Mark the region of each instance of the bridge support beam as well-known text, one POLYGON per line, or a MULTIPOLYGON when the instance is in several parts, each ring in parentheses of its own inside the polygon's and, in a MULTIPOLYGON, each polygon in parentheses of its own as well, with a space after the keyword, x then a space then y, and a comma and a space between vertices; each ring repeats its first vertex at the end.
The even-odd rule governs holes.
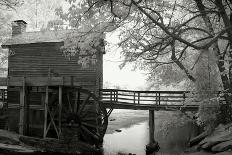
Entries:
POLYGON ((155 115, 154 110, 149 110, 149 143, 146 147, 146 154, 152 154, 152 153, 157 151, 159 150, 159 146, 157 142, 156 143, 154 136, 155 136, 154 132, 155 134, 155 115))
POLYGON ((154 143, 155 142, 154 135, 155 125, 155 121, 154 110, 149 110, 149 143, 154 143))

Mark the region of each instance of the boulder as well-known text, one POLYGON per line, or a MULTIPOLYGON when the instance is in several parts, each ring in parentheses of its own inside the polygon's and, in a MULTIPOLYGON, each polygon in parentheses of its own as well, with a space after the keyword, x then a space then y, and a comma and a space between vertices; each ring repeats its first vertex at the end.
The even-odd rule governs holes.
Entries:
POLYGON ((224 127, 218 126, 220 127, 216 128, 214 132, 199 143, 199 146, 204 149, 209 149, 215 145, 216 145, 220 143, 232 140, 232 133, 228 128, 227 129, 228 125, 226 126, 222 126, 224 127))
POLYGON ((213 154, 209 152, 199 151, 201 152, 196 152, 188 154, 185 155, 232 155, 232 152, 222 152, 214 154, 213 154))
POLYGON ((186 155, 211 155, 213 154, 209 152, 199 151, 201 152, 196 152, 188 154, 186 155))
POLYGON ((232 155, 232 152, 230 151, 226 152, 222 152, 214 154, 215 155, 232 155))
POLYGON ((0 128, 0 143, 9 144, 16 145, 20 143, 19 139, 19 135, 15 133, 4 130, 1 130, 0 128))
MULTIPOLYGON (((212 147, 211 150, 214 152, 222 152, 227 150, 232 149, 232 140, 228 141, 226 141, 218 144, 212 147)), ((232 152, 231 153, 232 155, 232 152)))
POLYGON ((205 138, 205 137, 209 135, 210 134, 206 131, 204 131, 204 132, 197 136, 193 138, 189 141, 189 145, 190 147, 195 145, 205 138))

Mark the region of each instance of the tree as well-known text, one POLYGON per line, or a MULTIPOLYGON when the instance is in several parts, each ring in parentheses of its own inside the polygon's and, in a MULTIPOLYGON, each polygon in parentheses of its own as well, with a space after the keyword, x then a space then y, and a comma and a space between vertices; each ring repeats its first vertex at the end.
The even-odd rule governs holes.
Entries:
POLYGON ((16 7, 22 3, 22 1, 20 0, 1 0, 0 3, 0 10, 8 10, 15 9, 15 7, 16 7))
MULTIPOLYGON (((59 13, 63 20, 71 21, 73 27, 81 25, 72 23, 86 22, 90 19, 95 22, 92 24, 100 30, 98 25, 101 25, 101 31, 109 30, 109 25, 112 31, 117 28, 121 31, 119 47, 122 47, 125 58, 124 65, 129 62, 134 62, 143 66, 155 68, 164 65, 173 64, 179 67, 189 80, 195 83, 200 80, 197 69, 202 69, 196 67, 200 61, 203 53, 207 55, 214 55, 216 59, 213 59, 215 65, 208 65, 208 71, 202 74, 206 74, 216 66, 219 73, 219 81, 222 85, 224 97, 229 109, 232 103, 232 0, 197 0, 185 1, 163 0, 159 1, 147 0, 83 0, 78 6, 76 0, 69 0, 71 6, 68 12, 64 13, 59 9, 59 13), (101 18, 97 22, 96 20, 99 14, 101 18), (70 18, 71 17, 78 17, 79 18, 70 18), (100 20, 104 17, 105 20, 100 20)), ((208 86, 206 91, 210 91, 210 86, 208 86)), ((230 114, 227 116, 231 118, 230 114)))
MULTIPOLYGON (((11 25, 12 11, 13 11, 22 4, 22 1, 20 0, 0 0, 0 44, 6 40, 10 36, 11 32, 11 25)), ((7 71, 7 63, 8 52, 0 47, 0 69, 1 75, 6 73, 7 71)))

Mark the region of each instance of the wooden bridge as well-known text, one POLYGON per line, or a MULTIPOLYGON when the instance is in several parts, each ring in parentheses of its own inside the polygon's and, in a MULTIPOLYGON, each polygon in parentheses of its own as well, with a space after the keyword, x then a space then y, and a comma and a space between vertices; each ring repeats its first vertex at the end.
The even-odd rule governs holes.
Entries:
POLYGON ((194 104, 186 104, 186 100, 189 99, 193 99, 193 97, 191 93, 187 91, 136 91, 128 90, 108 89, 101 89, 100 92, 101 101, 102 101, 106 108, 113 109, 124 109, 145 110, 172 110, 193 111, 197 111, 199 106, 200 105, 196 102, 198 101, 192 102, 194 104))

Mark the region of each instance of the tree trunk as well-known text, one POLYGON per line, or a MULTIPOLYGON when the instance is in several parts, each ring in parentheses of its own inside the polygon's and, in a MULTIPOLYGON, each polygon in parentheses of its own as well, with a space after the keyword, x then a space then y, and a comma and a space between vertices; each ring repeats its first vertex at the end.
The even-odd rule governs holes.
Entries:
MULTIPOLYGON (((213 50, 216 55, 218 58, 216 63, 219 70, 224 92, 224 97, 226 102, 226 106, 222 112, 225 116, 228 121, 231 121, 232 120, 231 111, 232 96, 229 94, 232 94, 232 70, 232 61, 229 62, 229 78, 227 74, 225 74, 226 69, 225 66, 225 54, 220 52, 219 46, 217 41, 212 44, 213 50)), ((202 18, 206 26, 207 28, 208 26, 208 30, 214 37, 215 33, 212 24, 209 17, 207 15, 205 11, 205 7, 201 0, 195 0, 196 3, 199 10, 202 15, 202 18)), ((215 1, 215 3, 223 20, 225 27, 226 28, 227 28, 231 25, 232 21, 232 19, 230 23, 229 20, 229 18, 227 16, 221 0, 217 0, 219 1, 215 1)), ((229 39, 230 37, 229 41, 230 49, 229 54, 228 56, 231 61, 232 59, 232 37, 231 33, 232 31, 230 29, 226 31, 229 39)))

